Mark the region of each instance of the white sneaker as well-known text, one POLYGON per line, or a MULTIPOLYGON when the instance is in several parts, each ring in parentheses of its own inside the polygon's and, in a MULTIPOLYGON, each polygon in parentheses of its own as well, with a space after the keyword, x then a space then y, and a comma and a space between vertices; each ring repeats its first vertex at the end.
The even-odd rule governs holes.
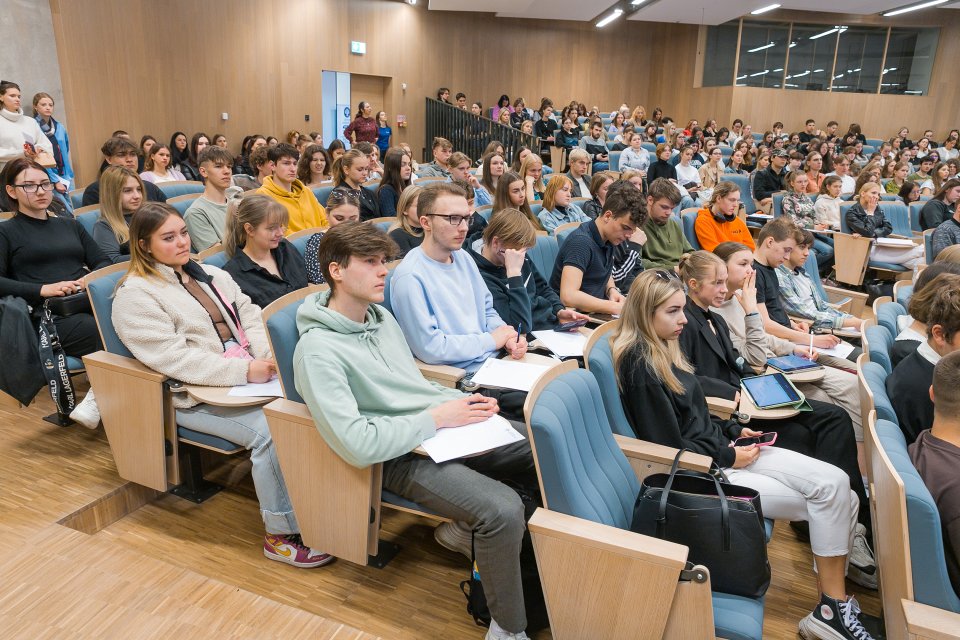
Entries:
POLYGON ((530 640, 528 635, 523 631, 512 633, 503 629, 497 624, 495 620, 491 619, 491 624, 485 636, 485 640, 530 640))
POLYGON ((91 388, 81 402, 77 404, 68 417, 74 421, 89 429, 94 430, 98 428, 100 421, 100 412, 92 388, 91 388))
POLYGON ((874 590, 878 589, 878 573, 874 555, 866 539, 866 527, 862 524, 857 524, 853 541, 853 545, 850 552, 847 576, 853 582, 863 587, 874 590))
POLYGON ((435 528, 434 534, 435 540, 443 547, 447 549, 464 555, 467 559, 471 559, 472 530, 465 523, 457 521, 445 522, 435 528))

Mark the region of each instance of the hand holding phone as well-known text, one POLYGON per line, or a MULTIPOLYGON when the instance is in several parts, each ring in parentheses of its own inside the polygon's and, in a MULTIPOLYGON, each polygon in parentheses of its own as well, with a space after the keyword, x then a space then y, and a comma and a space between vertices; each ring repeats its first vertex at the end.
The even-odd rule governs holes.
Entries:
POLYGON ((770 446, 774 444, 777 438, 777 432, 766 432, 759 435, 742 437, 735 440, 734 447, 744 447, 753 445, 760 446, 770 446))

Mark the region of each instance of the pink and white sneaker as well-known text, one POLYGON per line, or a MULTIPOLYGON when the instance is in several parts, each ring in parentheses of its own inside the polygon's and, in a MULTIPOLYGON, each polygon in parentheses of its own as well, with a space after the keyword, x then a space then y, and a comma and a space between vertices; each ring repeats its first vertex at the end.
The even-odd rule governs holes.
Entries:
POLYGON ((334 561, 335 557, 329 554, 316 551, 304 545, 301 536, 297 534, 282 535, 266 534, 264 540, 263 554, 269 559, 285 563, 300 568, 313 568, 323 566, 334 561))

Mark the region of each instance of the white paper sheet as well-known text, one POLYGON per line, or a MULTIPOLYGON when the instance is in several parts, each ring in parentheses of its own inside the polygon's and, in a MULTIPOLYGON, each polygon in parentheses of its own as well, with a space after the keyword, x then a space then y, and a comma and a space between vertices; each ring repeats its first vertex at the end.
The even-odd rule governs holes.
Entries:
POLYGON ((511 426, 509 422, 498 414, 484 421, 460 427, 439 429, 435 436, 424 441, 421 446, 435 462, 439 463, 483 452, 522 440, 523 436, 511 426))
POLYGON ((562 358, 569 357, 582 357, 587 340, 586 336, 578 332, 543 330, 532 332, 534 336, 556 355, 562 358))
POLYGON ((855 347, 849 343, 841 341, 838 345, 830 349, 826 349, 815 347, 815 349, 818 353, 835 357, 841 359, 845 359, 848 355, 854 351, 855 347))
POLYGON ((283 397, 283 392, 279 378, 275 378, 267 383, 249 383, 245 385, 240 385, 232 387, 228 393, 228 396, 239 397, 283 397))
POLYGON ((549 368, 549 366, 529 364, 508 359, 501 359, 489 358, 473 376, 472 380, 479 385, 484 386, 503 388, 525 391, 529 391, 538 378, 549 368))
POLYGON ((878 246, 883 246, 903 248, 910 248, 917 246, 911 239, 895 238, 877 238, 876 242, 878 246))

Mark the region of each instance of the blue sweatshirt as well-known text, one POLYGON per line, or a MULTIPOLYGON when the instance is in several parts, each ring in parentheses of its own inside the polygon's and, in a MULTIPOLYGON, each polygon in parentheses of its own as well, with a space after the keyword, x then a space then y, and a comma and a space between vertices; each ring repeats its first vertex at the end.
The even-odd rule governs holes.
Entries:
POLYGON ((463 249, 453 252, 451 264, 440 263, 426 256, 420 246, 409 252, 393 273, 389 290, 391 308, 414 355, 425 363, 450 365, 466 369, 470 373, 476 371, 488 357, 495 355, 498 351, 490 332, 505 324, 493 307, 493 299, 473 259, 463 249))

